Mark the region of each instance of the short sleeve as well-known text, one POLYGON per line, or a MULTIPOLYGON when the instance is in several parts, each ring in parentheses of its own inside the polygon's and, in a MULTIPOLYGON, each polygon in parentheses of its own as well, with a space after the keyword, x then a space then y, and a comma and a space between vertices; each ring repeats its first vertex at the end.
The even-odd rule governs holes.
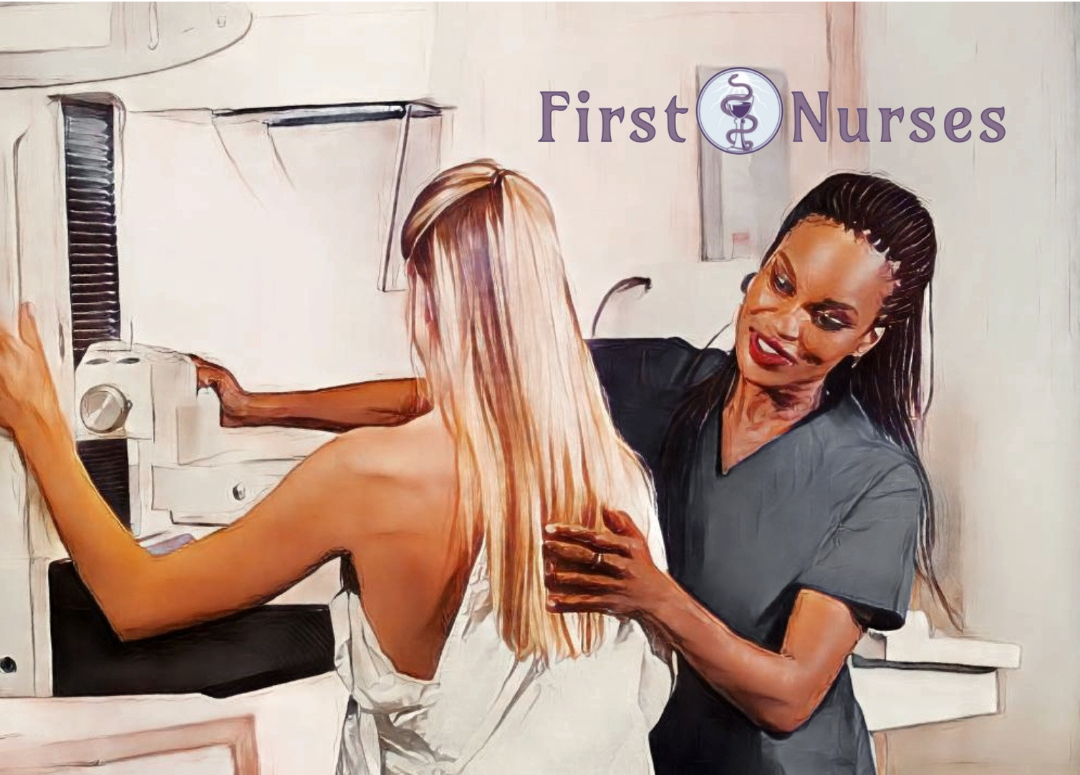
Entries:
POLYGON ((716 371, 727 357, 719 350, 701 350, 678 338, 663 339, 593 339, 588 343, 599 379, 604 390, 615 426, 626 441, 654 472, 665 434, 686 388, 716 371))
POLYGON ((882 473, 855 501, 823 544, 813 563, 797 580, 798 587, 813 589, 846 602, 866 616, 869 628, 882 631, 897 629, 903 625, 908 611, 915 575, 915 566, 923 490, 922 480, 912 463, 905 461, 882 473))

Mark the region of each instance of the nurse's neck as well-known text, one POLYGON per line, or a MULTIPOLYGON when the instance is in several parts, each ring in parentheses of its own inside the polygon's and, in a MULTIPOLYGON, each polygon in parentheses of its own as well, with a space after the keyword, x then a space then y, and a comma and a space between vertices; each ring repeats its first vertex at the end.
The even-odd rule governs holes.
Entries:
POLYGON ((824 382, 785 386, 781 388, 766 388, 746 381, 740 375, 723 410, 721 466, 724 473, 805 418, 819 406, 824 392, 824 382))
POLYGON ((725 409, 728 416, 741 419, 754 425, 774 422, 781 424, 798 422, 820 406, 824 390, 824 381, 816 381, 812 383, 787 385, 779 387, 764 387, 750 382, 740 376, 737 380, 725 409))

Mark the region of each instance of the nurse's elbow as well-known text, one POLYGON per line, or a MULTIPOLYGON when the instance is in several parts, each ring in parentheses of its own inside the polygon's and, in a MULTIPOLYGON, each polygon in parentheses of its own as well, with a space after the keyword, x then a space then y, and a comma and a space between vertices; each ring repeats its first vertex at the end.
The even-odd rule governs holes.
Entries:
POLYGON ((758 725, 767 732, 774 735, 787 735, 796 731, 808 721, 815 708, 807 708, 785 703, 760 714, 755 720, 758 725))
POLYGON ((816 708, 798 707, 788 707, 770 713, 767 719, 762 720, 761 726, 768 732, 775 735, 789 735, 796 731, 809 720, 816 708))
POLYGON ((763 704, 754 720, 762 728, 772 734, 785 735, 793 733, 805 724, 818 708, 825 694, 816 685, 810 686, 808 682, 799 681, 790 683, 781 694, 772 698, 770 702, 763 704))

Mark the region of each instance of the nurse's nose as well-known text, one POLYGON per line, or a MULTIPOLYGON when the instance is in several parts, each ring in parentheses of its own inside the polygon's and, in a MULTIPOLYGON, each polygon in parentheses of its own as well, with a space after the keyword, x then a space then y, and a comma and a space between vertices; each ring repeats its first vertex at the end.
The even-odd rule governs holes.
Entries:
POLYGON ((800 321, 800 310, 793 308, 779 310, 774 321, 776 335, 788 341, 796 341, 799 335, 800 321))

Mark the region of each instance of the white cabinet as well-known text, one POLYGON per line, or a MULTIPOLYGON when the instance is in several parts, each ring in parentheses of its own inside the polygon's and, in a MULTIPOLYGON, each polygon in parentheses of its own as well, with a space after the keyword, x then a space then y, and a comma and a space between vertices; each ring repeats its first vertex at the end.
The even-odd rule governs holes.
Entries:
MULTIPOLYGON (((213 746, 202 749, 142 757, 114 762, 107 762, 94 766, 94 775, 144 775, 151 772, 160 775, 232 775, 241 772, 229 748, 225 746, 213 746)), ((50 768, 50 775, 85 775, 85 766, 77 765, 72 767, 50 768)))
POLYGON ((999 673, 1003 670, 1019 669, 1021 661, 1020 646, 971 639, 938 637, 933 634, 928 618, 922 611, 911 611, 904 627, 891 633, 869 635, 860 643, 851 673, 854 690, 871 731, 881 731, 993 714, 1000 712, 999 673))
POLYGON ((37 745, 7 755, 0 767, 0 773, 23 774, 47 772, 51 775, 78 775, 91 766, 96 775, 140 775, 151 772, 161 775, 259 775, 258 757, 240 744, 220 743, 216 739, 233 727, 240 736, 251 723, 247 718, 228 721, 203 723, 184 728, 132 734, 100 737, 66 743, 37 745))
POLYGON ((339 736, 348 696, 336 674, 325 675, 223 700, 191 695, 68 699, 0 699, 0 775, 83 772, 88 764, 102 763, 93 770, 104 775, 131 775, 152 772, 156 775, 253 775, 260 773, 331 773, 335 769, 339 736))

